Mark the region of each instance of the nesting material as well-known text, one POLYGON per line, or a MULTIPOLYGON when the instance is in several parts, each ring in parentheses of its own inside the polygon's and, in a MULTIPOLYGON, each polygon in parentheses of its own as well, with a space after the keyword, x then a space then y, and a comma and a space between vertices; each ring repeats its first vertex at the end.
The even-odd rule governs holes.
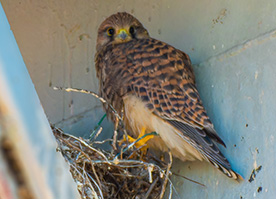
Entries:
POLYGON ((95 141, 87 140, 63 133, 61 129, 53 127, 52 129, 58 144, 58 149, 62 154, 67 162, 70 166, 70 171, 77 185, 78 190, 82 198, 87 199, 104 199, 108 198, 129 199, 163 198, 166 187, 169 185, 168 198, 170 198, 172 194, 172 185, 169 180, 170 171, 172 160, 171 154, 169 164, 159 161, 158 166, 155 157, 147 155, 143 157, 143 162, 142 159, 140 150, 133 147, 128 147, 127 144, 120 146, 116 139, 110 139, 99 142, 95 141), (106 142, 110 142, 111 146, 117 146, 117 150, 106 151, 101 148, 101 145, 106 142))

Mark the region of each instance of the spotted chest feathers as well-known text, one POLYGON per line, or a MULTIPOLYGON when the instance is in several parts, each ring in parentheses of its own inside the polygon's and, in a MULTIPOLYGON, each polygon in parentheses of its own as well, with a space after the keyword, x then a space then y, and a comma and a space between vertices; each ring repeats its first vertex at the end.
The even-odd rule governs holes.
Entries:
POLYGON ((196 159, 203 160, 201 154, 193 147, 182 139, 179 135, 180 135, 177 129, 170 125, 164 120, 156 115, 146 107, 146 104, 142 100, 137 97, 133 95, 128 95, 123 98, 124 104, 124 120, 125 126, 129 132, 133 133, 133 137, 138 137, 144 127, 146 129, 146 133, 155 132, 159 135, 148 141, 148 145, 152 148, 158 149, 164 152, 167 152, 169 148, 173 155, 183 161, 187 160, 192 161, 196 159))

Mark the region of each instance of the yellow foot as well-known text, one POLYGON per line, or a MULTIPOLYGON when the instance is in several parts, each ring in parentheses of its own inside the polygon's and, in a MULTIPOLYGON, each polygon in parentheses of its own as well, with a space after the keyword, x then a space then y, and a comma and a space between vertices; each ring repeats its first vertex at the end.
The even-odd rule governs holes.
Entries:
MULTIPOLYGON (((144 126, 141 130, 141 131, 137 139, 130 137, 132 136, 127 135, 128 140, 131 144, 129 145, 135 145, 136 148, 140 148, 140 149, 142 153, 142 155, 145 155, 147 151, 148 147, 146 144, 146 143, 156 135, 158 134, 154 132, 154 133, 145 134, 146 129, 144 126)), ((125 136, 124 136, 122 141, 119 142, 120 145, 127 140, 125 136)))
MULTIPOLYGON (((146 145, 147 142, 154 137, 154 134, 150 135, 145 134, 146 129, 144 126, 141 130, 141 131, 137 139, 133 138, 132 137, 128 135, 128 138, 129 142, 134 143, 132 142, 136 142, 134 144, 136 148, 139 148, 145 145, 146 145)), ((125 140, 125 137, 124 138, 125 140)))

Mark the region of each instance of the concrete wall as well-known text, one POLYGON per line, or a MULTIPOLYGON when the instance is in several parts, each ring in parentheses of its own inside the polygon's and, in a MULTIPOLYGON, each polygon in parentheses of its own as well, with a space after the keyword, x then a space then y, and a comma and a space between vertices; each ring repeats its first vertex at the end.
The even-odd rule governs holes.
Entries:
POLYGON ((173 1, 162 0, 158 1, 122 1, 99 1, 78 0, 58 1, 50 0, 38 1, 2 0, 2 3, 41 101, 45 111, 50 121, 66 128, 73 133, 82 135, 94 126, 101 116, 102 112, 99 103, 93 97, 74 93, 66 93, 52 90, 51 86, 67 86, 87 89, 97 91, 97 80, 95 76, 93 59, 95 51, 96 31, 99 24, 104 18, 118 11, 126 11, 135 15, 147 28, 153 37, 167 42, 188 53, 191 57, 194 64, 199 90, 210 116, 213 121, 218 132, 229 147, 224 152, 236 170, 244 176, 246 182, 238 184, 229 180, 205 163, 184 163, 176 161, 174 167, 175 171, 205 184, 208 188, 204 188, 174 176, 175 186, 179 193, 187 198, 275 198, 275 181, 276 173, 273 169, 275 162, 275 142, 274 138, 275 130, 275 99, 276 93, 274 88, 276 68, 275 44, 276 14, 276 1, 272 0, 260 1, 256 0, 230 1, 212 0, 206 1, 181 0, 173 1), (252 171, 262 164, 262 168, 253 182, 247 182, 252 171), (256 192, 261 186, 263 191, 256 192))
POLYGON ((184 195, 188 198, 236 198, 240 199, 258 198, 271 199, 276 197, 276 183, 275 179, 276 173, 273 168, 276 166, 276 147, 275 137, 276 127, 275 123, 276 119, 276 91, 275 87, 276 83, 276 31, 273 31, 260 37, 213 58, 195 67, 198 83, 199 91, 209 114, 217 130, 227 145, 227 149, 222 149, 224 153, 229 160, 235 170, 245 178, 244 182, 239 184, 227 179, 221 174, 206 164, 198 164, 198 162, 187 164, 177 162, 174 168, 176 172, 189 177, 205 184, 208 187, 205 189, 199 186, 176 177, 173 179, 180 184, 176 185, 179 195, 184 195), (253 181, 249 178, 254 170, 257 177, 253 181), (262 168, 257 172, 258 168, 262 168))

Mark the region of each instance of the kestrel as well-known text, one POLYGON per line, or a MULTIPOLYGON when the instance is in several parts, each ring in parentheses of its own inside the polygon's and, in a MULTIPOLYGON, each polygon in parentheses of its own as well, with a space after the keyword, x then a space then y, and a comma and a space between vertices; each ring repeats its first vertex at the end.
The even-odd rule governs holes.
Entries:
MULTIPOLYGON (((168 44, 150 37, 148 32, 136 18, 125 12, 120 12, 109 17, 99 26, 98 33, 95 60, 95 66, 99 80, 100 94, 105 100, 113 106, 117 113, 122 114, 124 125, 127 131, 137 138, 142 133, 156 132, 158 135, 148 141, 149 147, 153 147, 165 152, 170 150, 174 157, 181 159, 182 161, 205 160, 209 162, 225 174, 230 178, 237 179, 241 178, 237 173, 232 170, 228 161, 220 151, 216 143, 226 146, 218 135, 204 108, 195 84, 195 78, 190 59, 188 55, 168 44)), ((110 113, 110 109, 106 108, 107 113, 110 113)), ((114 115, 110 114, 114 122, 114 115)))

